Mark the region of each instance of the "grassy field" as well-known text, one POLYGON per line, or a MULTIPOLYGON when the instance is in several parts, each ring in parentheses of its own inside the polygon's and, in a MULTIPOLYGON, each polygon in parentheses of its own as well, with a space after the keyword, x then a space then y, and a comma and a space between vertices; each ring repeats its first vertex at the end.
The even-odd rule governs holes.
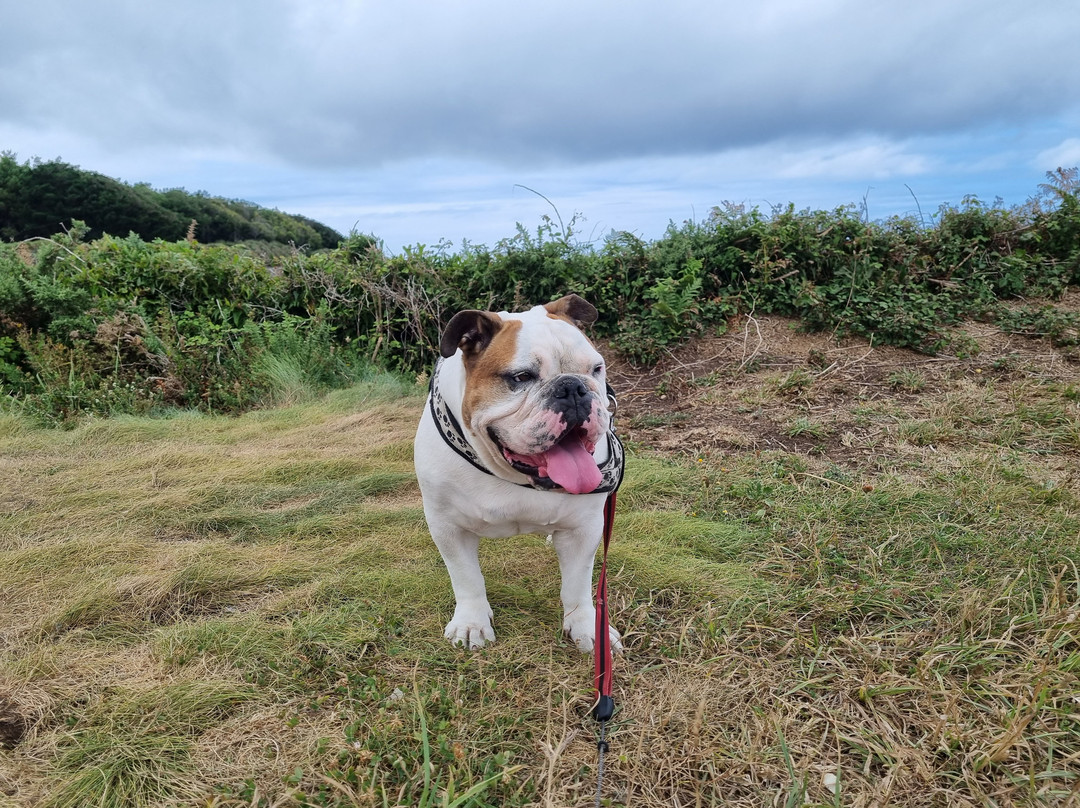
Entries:
MULTIPOLYGON (((670 356, 652 375, 617 368, 630 461, 616 525, 609 585, 627 651, 616 662, 616 702, 603 800, 609 805, 987 806, 1080 804, 1080 372, 1074 358, 997 335, 967 357, 927 357, 821 337, 795 345, 787 323, 746 321, 725 338, 670 356)), ((43 430, 12 414, 0 417, 0 804, 54 806, 592 805, 596 776, 591 661, 560 636, 557 561, 540 536, 485 542, 481 553, 500 641, 478 654, 452 648, 440 636, 453 607, 449 581, 426 530, 412 469, 411 438, 423 401, 423 385, 387 376, 305 403, 230 418, 193 415, 89 421, 70 431, 43 430)))

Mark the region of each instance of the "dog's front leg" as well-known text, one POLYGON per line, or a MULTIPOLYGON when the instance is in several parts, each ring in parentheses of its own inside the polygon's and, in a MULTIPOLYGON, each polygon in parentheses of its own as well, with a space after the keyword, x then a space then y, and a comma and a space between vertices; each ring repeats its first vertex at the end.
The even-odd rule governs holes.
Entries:
MULTIPOLYGON (((551 538, 559 560, 562 580, 561 597, 564 609, 563 627, 580 650, 586 653, 593 652, 595 637, 595 610, 592 597, 592 573, 595 556, 600 540, 601 528, 599 524, 592 530, 555 531, 551 538)), ((620 633, 613 628, 608 628, 611 645, 614 650, 622 650, 620 633)))
POLYGON ((456 601, 454 615, 446 627, 444 636, 454 644, 477 648, 495 640, 495 634, 491 624, 492 612, 486 596, 486 589, 478 558, 479 536, 470 532, 451 527, 442 529, 431 528, 432 536, 447 567, 456 601))

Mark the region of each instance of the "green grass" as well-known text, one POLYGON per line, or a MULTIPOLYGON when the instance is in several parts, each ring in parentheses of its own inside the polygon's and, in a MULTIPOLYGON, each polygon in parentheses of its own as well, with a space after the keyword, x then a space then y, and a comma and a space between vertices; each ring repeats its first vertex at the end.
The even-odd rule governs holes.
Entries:
POLYGON ((191 754, 192 740, 235 712, 256 693, 253 687, 214 681, 181 681, 137 690, 122 690, 109 694, 70 727, 58 744, 54 777, 57 783, 45 800, 45 805, 67 808, 90 805, 120 808, 158 805, 171 799, 196 797, 202 790, 195 773, 191 754))
MULTIPOLYGON (((300 404, 228 418, 197 415, 88 421, 69 431, 41 430, 15 414, 0 417, 0 725, 23 728, 0 755, 0 781, 12 804, 260 806, 394 805, 529 806, 592 803, 596 752, 589 718, 593 664, 560 635, 558 563, 542 536, 483 542, 480 550, 500 641, 477 654, 450 647, 441 636, 454 604, 445 570, 426 529, 411 465, 411 440, 424 389, 388 376, 300 404)), ((1080 415, 1067 387, 1026 375, 1014 381, 962 381, 931 397, 909 379, 896 385, 912 402, 859 402, 851 429, 874 437, 875 460, 860 464, 774 451, 663 457, 638 446, 631 454, 609 561, 613 619, 628 649, 616 662, 616 715, 611 727, 605 797, 612 805, 717 804, 1060 805, 1080 788, 1080 574, 1080 504, 1075 473, 1080 415)), ((810 376, 763 380, 762 396, 805 391, 810 376)), ((804 418, 809 436, 822 422, 804 418)))
POLYGON ((829 427, 825 424, 805 416, 800 416, 792 421, 786 428, 786 434, 792 437, 800 437, 820 439, 826 438, 830 433, 829 427))
POLYGON ((922 391, 926 385, 926 379, 924 375, 918 371, 910 368, 901 368, 889 374, 887 381, 892 389, 912 393, 917 393, 922 391))

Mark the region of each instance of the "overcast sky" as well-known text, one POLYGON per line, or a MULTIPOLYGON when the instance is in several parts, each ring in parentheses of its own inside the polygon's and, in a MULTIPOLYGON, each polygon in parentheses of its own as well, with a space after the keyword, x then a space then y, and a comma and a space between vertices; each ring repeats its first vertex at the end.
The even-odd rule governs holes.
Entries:
POLYGON ((514 234, 517 221, 534 230, 550 206, 522 185, 547 196, 565 220, 582 213, 581 238, 599 240, 613 228, 656 239, 671 221, 702 220, 720 202, 821 209, 865 203, 871 219, 920 211, 926 216, 971 194, 1016 205, 1033 195, 1048 169, 1080 165, 1080 0, 544 0, 128 0, 0 0, 0 150, 64 161, 129 182, 207 191, 313 217, 340 230, 374 233, 395 253, 405 244, 470 241, 489 245, 514 234))

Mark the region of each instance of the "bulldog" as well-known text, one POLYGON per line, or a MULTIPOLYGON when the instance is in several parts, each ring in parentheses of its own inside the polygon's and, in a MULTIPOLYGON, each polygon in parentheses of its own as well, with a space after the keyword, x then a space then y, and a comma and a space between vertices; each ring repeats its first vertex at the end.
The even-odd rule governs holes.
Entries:
MULTIPOLYGON (((496 639, 478 555, 480 537, 501 538, 530 533, 548 534, 560 564, 564 630, 584 653, 593 651, 595 609, 591 598, 593 561, 602 535, 604 499, 621 481, 624 451, 612 430, 604 359, 580 328, 596 320, 596 308, 573 294, 521 313, 463 310, 451 319, 441 337, 439 358, 432 376, 428 400, 415 437, 414 458, 427 524, 448 570, 457 606, 444 634, 452 643, 477 649, 496 639)), ((620 634, 611 628, 611 648, 621 649, 620 634)))

